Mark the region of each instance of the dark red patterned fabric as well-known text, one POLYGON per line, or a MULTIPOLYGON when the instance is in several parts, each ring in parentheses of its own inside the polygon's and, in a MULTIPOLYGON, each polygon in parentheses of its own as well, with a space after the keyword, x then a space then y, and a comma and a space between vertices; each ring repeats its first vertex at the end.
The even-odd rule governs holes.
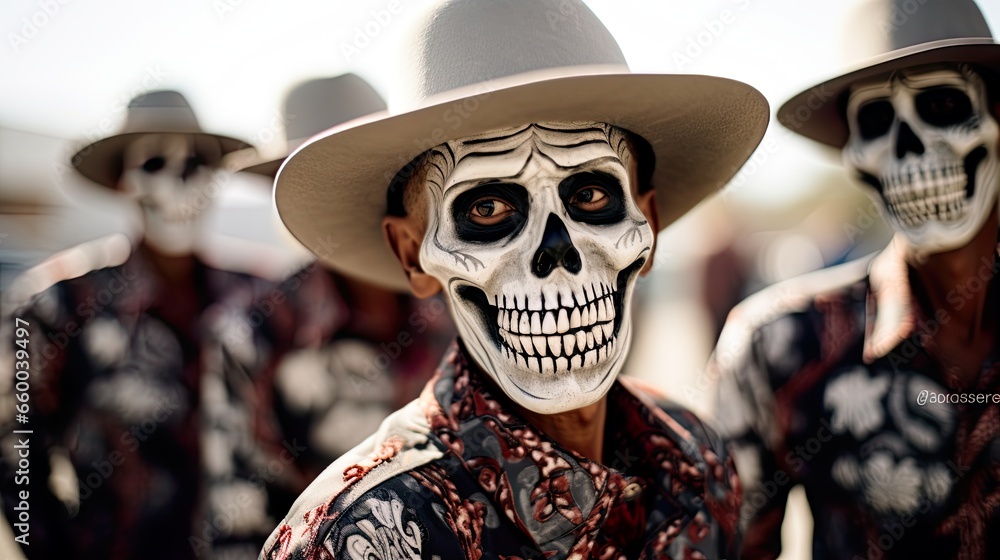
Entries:
POLYGON ((518 415, 506 397, 456 349, 448 357, 419 400, 388 419, 378 433, 349 458, 333 464, 300 498, 264 548, 262 559, 336 558, 341 559, 415 558, 470 559, 600 559, 733 558, 738 544, 735 528, 740 492, 732 464, 715 438, 690 412, 658 404, 625 379, 616 383, 609 393, 604 462, 596 463, 560 446, 518 415), (407 442, 386 457, 384 441, 407 442))

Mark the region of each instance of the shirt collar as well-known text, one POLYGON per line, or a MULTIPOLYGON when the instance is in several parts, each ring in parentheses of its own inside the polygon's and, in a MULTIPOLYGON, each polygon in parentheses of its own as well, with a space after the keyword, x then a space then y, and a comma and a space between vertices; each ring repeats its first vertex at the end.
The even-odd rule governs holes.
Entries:
POLYGON ((918 322, 924 318, 920 307, 917 302, 910 283, 910 271, 906 259, 905 243, 896 235, 884 250, 872 260, 869 270, 869 287, 866 305, 866 319, 863 358, 866 363, 871 363, 887 355, 900 344, 915 334, 918 322))
POLYGON ((870 363, 886 355, 910 336, 913 332, 916 321, 915 310, 919 308, 914 304, 905 255, 904 243, 895 236, 883 251, 873 259, 869 269, 869 288, 866 306, 865 338, 863 356, 865 362, 870 363))
POLYGON ((666 514, 698 511, 716 496, 704 496, 706 464, 713 469, 720 460, 697 435, 697 418, 687 411, 665 412, 629 380, 618 379, 609 391, 605 442, 616 450, 609 466, 588 459, 556 443, 519 416, 501 392, 458 348, 447 355, 434 381, 428 384, 420 400, 432 430, 447 452, 453 453, 505 516, 531 535, 538 544, 573 536, 594 535, 610 517, 607 513, 622 503, 640 500, 666 514))

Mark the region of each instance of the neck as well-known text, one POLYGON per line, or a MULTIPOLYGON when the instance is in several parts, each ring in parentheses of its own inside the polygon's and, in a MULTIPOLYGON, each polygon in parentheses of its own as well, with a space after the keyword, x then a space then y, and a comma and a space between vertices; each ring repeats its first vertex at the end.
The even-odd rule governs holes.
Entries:
POLYGON ((560 445, 598 463, 603 462, 603 444, 607 407, 607 394, 597 402, 582 408, 555 414, 540 414, 522 408, 519 412, 531 423, 560 445))
POLYGON ((986 328, 993 330, 987 307, 988 289, 995 270, 994 262, 997 248, 998 213, 995 207, 983 227, 968 244, 949 251, 933 254, 918 262, 911 258, 909 264, 915 272, 915 278, 927 300, 923 303, 925 313, 932 318, 938 310, 945 310, 952 319, 956 320, 957 325, 973 334, 986 328))
POLYGON ((147 243, 143 242, 140 247, 147 257, 150 263, 160 276, 166 280, 171 286, 181 286, 189 284, 193 280, 194 260, 192 255, 171 256, 161 253, 147 243))

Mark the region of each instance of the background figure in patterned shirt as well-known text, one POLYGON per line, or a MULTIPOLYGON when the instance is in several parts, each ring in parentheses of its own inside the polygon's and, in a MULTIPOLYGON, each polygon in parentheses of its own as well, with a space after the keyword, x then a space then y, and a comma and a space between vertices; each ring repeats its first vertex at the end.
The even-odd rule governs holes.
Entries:
POLYGON ((789 489, 803 484, 814 516, 813 549, 814 558, 998 558, 1000 547, 1000 407, 990 403, 952 404, 919 401, 921 394, 997 393, 1000 389, 1000 359, 997 268, 998 112, 1000 53, 979 10, 971 0, 911 2, 876 0, 863 7, 847 34, 864 65, 796 96, 779 109, 779 120, 793 131, 841 151, 845 167, 865 186, 896 234, 889 246, 875 257, 795 279, 751 297, 734 311, 713 357, 721 383, 718 417, 721 432, 732 444, 745 490, 741 521, 745 530, 743 558, 774 558, 781 552, 780 531, 789 489))
MULTIPOLYGON (((105 255, 97 270, 82 270, 38 294, 18 315, 31 323, 31 394, 30 545, 22 549, 27 556, 41 558, 195 558, 197 553, 187 542, 203 519, 203 450, 199 437, 199 420, 207 405, 205 365, 210 349, 207 326, 228 300, 250 301, 266 292, 270 284, 250 275, 212 267, 199 256, 199 227, 209 206, 229 177, 222 167, 225 156, 249 146, 239 140, 203 132, 185 98, 176 91, 154 91, 131 100, 122 131, 82 148, 72 159, 73 168, 91 181, 135 202, 143 218, 142 237, 133 248, 123 236, 90 243, 89 248, 105 255)), ((15 463, 2 462, 4 512, 12 520, 19 486, 14 483, 15 463)), ((72 256, 71 251, 52 257, 44 266, 65 267, 72 256)))
MULTIPOLYGON (((294 499, 323 469, 375 431, 388 414, 417 396, 455 334, 442 299, 424 301, 339 273, 316 260, 289 275, 274 290, 216 317, 211 329, 218 346, 209 369, 215 403, 201 419, 204 448, 213 450, 204 467, 210 482, 207 519, 240 520, 269 520, 265 536, 290 507, 294 499)), ((278 157, 243 160, 242 171, 262 175, 270 185, 286 157, 312 136, 327 129, 385 109, 384 101, 368 83, 354 74, 305 81, 290 90, 283 103, 286 143, 278 157)), ((243 558, 245 539, 235 538, 229 524, 219 523, 195 535, 198 549, 210 548, 217 554, 237 549, 243 558)), ((320 240, 320 254, 339 251, 338 241, 328 236, 320 240)), ((257 540, 254 557, 263 543, 257 540)))

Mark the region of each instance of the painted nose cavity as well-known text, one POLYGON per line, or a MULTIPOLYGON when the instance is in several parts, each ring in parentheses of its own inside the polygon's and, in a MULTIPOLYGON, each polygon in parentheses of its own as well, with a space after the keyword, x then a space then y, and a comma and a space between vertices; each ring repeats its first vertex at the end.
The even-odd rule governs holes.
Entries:
POLYGON ((902 159, 907 153, 913 153, 917 155, 923 154, 925 150, 924 145, 906 122, 903 120, 900 124, 896 145, 896 155, 898 159, 902 159))
POLYGON ((568 231, 562 220, 553 213, 550 212, 540 245, 534 255, 532 262, 532 273, 539 278, 546 278, 556 267, 562 267, 572 274, 577 274, 581 269, 582 265, 579 253, 573 244, 568 231))

